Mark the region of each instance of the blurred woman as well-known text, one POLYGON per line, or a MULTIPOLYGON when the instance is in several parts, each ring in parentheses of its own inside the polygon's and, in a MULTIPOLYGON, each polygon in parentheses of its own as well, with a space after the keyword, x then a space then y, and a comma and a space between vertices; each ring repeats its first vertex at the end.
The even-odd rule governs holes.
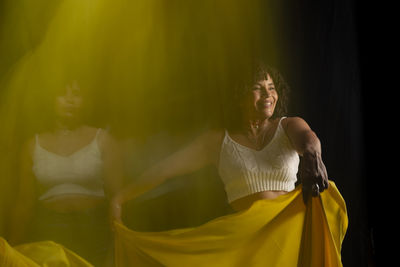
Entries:
POLYGON ((107 260, 107 255, 111 255, 112 242, 108 213, 109 201, 121 187, 123 180, 123 174, 122 161, 117 142, 113 138, 106 130, 88 125, 85 119, 87 108, 90 104, 90 99, 86 89, 82 89, 77 81, 72 81, 63 88, 57 91, 53 100, 54 114, 49 130, 37 134, 29 140, 24 146, 21 153, 19 191, 11 224, 10 235, 10 242, 14 244, 31 241, 50 240, 61 244, 89 261, 96 266, 103 266, 107 260))

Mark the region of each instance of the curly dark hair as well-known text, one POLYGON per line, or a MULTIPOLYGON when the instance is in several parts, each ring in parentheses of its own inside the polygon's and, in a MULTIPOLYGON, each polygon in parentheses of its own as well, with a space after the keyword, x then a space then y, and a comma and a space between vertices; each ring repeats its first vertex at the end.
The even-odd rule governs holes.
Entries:
POLYGON ((267 79, 268 75, 272 78, 276 90, 278 94, 278 101, 275 108, 272 118, 276 118, 281 117, 287 115, 289 102, 290 88, 278 70, 270 66, 266 65, 262 62, 258 61, 248 70, 241 74, 237 77, 235 77, 235 84, 233 90, 233 99, 231 99, 233 103, 230 104, 230 113, 228 123, 226 126, 229 128, 236 128, 238 123, 238 118, 242 112, 240 104, 244 97, 251 91, 254 84, 260 80, 267 79))

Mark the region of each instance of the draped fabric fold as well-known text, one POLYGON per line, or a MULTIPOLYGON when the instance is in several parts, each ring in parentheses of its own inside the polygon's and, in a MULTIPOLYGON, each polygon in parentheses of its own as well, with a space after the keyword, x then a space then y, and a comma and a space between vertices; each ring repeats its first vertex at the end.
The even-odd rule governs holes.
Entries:
POLYGON ((115 223, 116 231, 115 235, 116 265, 120 267, 137 266, 267 266, 342 266, 340 250, 348 225, 347 213, 345 203, 334 183, 330 181, 330 187, 317 198, 311 198, 307 206, 303 203, 301 185, 289 193, 272 200, 261 200, 256 202, 247 210, 234 214, 220 217, 198 227, 173 230, 161 232, 139 232, 133 231, 121 224, 115 223))
MULTIPOLYGON (((179 229, 160 232, 140 232, 134 231, 119 223, 115 223, 115 263, 117 267, 144 266, 188 266, 192 267, 201 266, 252 266, 308 266, 331 267, 342 266, 341 257, 341 247, 348 225, 346 206, 343 199, 334 183, 330 181, 330 187, 317 198, 310 198, 308 205, 303 202, 301 186, 289 193, 272 200, 260 200, 256 202, 247 210, 215 219, 198 227, 179 229)), ((86 267, 92 265, 78 255, 62 246, 51 241, 37 242, 11 247, 4 239, 0 238, 0 266, 10 267, 19 266, 67 266, 86 267)))
POLYGON ((94 266, 70 250, 57 243, 50 241, 34 242, 12 247, 7 242, 7 241, 0 237, 0 266, 5 267, 41 267, 39 266, 48 267, 92 267, 94 266))

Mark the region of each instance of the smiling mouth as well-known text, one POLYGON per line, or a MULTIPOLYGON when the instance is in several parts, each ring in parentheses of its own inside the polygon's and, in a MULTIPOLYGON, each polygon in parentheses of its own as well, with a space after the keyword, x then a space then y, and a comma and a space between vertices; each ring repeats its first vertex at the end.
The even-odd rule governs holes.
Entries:
POLYGON ((273 102, 271 101, 264 101, 260 103, 260 106, 264 108, 269 108, 273 107, 273 102))

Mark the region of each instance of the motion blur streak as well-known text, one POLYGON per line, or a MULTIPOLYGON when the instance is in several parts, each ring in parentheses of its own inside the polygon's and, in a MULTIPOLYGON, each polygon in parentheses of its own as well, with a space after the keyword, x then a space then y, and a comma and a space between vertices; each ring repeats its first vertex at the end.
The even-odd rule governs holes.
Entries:
MULTIPOLYGON (((191 1, 173 0, 144 0, 140 1, 118 0, 109 1, 101 0, 5 0, 0 3, 0 147, 1 151, 0 208, 0 236, 7 236, 6 226, 9 215, 13 208, 18 183, 19 155, 23 142, 47 128, 54 113, 54 95, 72 81, 77 81, 84 93, 86 108, 85 118, 87 124, 106 129, 116 138, 123 149, 126 169, 126 182, 130 182, 144 169, 162 157, 177 149, 208 128, 222 126, 228 109, 232 86, 239 75, 245 75, 253 59, 268 56, 267 61, 273 64, 278 60, 282 60, 277 42, 277 19, 267 12, 266 1, 214 0, 191 1)), ((166 183, 135 202, 131 209, 132 218, 131 227, 144 230, 158 230, 176 227, 197 225, 228 211, 223 189, 215 170, 205 170, 186 179, 178 179, 166 183)))

